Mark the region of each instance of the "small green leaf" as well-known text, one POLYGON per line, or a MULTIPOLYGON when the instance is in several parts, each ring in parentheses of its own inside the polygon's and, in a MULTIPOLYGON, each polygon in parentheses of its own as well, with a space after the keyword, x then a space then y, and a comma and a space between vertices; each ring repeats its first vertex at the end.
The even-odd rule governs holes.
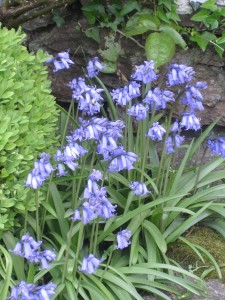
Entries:
POLYGON ((211 40, 215 40, 216 38, 216 36, 210 32, 206 31, 201 34, 197 34, 191 37, 190 36, 190 40, 191 40, 197 43, 202 50, 205 51, 205 50, 207 46, 211 40))
POLYGON ((14 92, 12 91, 7 91, 4 93, 3 94, 1 97, 3 99, 11 98, 14 94, 14 92))
POLYGON ((158 33, 152 33, 148 36, 146 40, 145 47, 146 55, 148 60, 153 60, 156 68, 170 61, 172 58, 175 52, 175 44, 172 38, 168 35, 165 33, 162 32, 158 33))

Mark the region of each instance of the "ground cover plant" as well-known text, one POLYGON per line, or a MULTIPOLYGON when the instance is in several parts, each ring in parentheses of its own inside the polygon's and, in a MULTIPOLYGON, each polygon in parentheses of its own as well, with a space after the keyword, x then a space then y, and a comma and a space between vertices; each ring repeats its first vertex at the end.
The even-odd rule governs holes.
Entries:
MULTIPOLYGON (((207 138, 216 122, 203 131, 200 136, 189 145, 185 144, 183 130, 201 130, 200 120, 197 116, 198 111, 203 109, 203 97, 201 91, 207 88, 206 82, 194 82, 195 73, 192 67, 179 64, 171 64, 165 77, 155 73, 154 61, 146 61, 135 69, 130 82, 122 87, 109 92, 97 76, 104 67, 97 58, 90 60, 83 77, 75 78, 68 84, 71 89, 72 99, 68 113, 61 108, 61 145, 53 155, 43 152, 28 175, 24 185, 35 197, 35 213, 28 212, 20 218, 21 228, 14 228, 2 234, 4 245, 0 246, 1 253, 0 270, 1 279, 0 294, 9 299, 94 299, 142 299, 145 294, 150 292, 164 299, 171 299, 170 294, 183 298, 192 294, 205 295, 205 287, 202 278, 184 269, 177 262, 167 258, 167 247, 178 239, 192 248, 202 260, 205 255, 210 260, 218 276, 221 277, 221 271, 213 256, 205 249, 189 242, 183 234, 194 225, 204 223, 223 233, 225 212, 224 203, 213 201, 224 198, 225 185, 220 183, 225 173, 216 167, 224 167, 225 141, 219 137, 212 139, 207 138), (217 154, 212 160, 202 163, 206 151, 211 151, 217 154), (176 151, 184 151, 183 159, 178 164, 175 159, 176 151), (43 190, 46 195, 45 201, 39 201, 39 195, 43 190), (177 102, 184 106, 181 115, 177 111, 177 102), (202 157, 195 159, 196 153, 200 155, 203 147, 202 157), (176 285, 180 285, 182 290, 176 289, 176 285)), ((52 65, 54 72, 59 72, 74 63, 70 58, 68 52, 61 52, 55 57, 46 62, 52 65)))

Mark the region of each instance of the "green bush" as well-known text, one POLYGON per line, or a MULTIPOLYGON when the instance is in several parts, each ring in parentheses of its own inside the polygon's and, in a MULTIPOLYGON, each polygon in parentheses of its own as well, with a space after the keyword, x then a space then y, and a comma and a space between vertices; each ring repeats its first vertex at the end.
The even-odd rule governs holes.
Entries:
POLYGON ((28 190, 24 186, 24 181, 28 172, 31 168, 35 159, 39 153, 48 149, 57 142, 57 138, 55 134, 58 116, 58 113, 54 97, 51 95, 50 82, 47 77, 47 67, 43 65, 48 57, 43 51, 39 51, 35 54, 29 53, 22 43, 25 36, 21 31, 9 30, 5 28, 0 28, 0 135, 0 230, 5 230, 15 224, 15 215, 19 212, 25 212, 25 207, 32 209, 32 199, 27 201, 27 196, 28 190))

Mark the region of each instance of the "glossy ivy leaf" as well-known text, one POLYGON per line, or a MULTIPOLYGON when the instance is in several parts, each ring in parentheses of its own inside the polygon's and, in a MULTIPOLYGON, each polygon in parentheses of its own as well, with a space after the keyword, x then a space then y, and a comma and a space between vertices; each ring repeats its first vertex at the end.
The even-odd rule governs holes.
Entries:
POLYGON ((148 60, 153 60, 155 64, 156 68, 170 61, 172 58, 175 52, 175 43, 171 37, 167 34, 162 32, 159 33, 155 32, 157 33, 152 33, 148 36, 146 40, 145 47, 146 55, 148 60))
POLYGON ((161 26, 160 26, 159 30, 162 32, 163 32, 170 36, 173 40, 175 44, 177 44, 184 49, 188 48, 187 47, 186 43, 180 34, 173 28, 169 26, 165 25, 161 26))
POLYGON ((202 51, 206 51, 205 50, 208 45, 210 41, 214 41, 216 38, 216 36, 210 32, 206 31, 202 33, 203 34, 198 33, 195 35, 190 37, 190 40, 196 42, 198 45, 202 50, 202 51))
POLYGON ((127 37, 130 37, 135 35, 142 34, 146 32, 151 30, 153 31, 158 30, 158 29, 160 25, 160 20, 156 17, 150 14, 150 12, 146 13, 146 11, 136 13, 134 16, 133 15, 127 23, 125 30, 125 33, 127 37))

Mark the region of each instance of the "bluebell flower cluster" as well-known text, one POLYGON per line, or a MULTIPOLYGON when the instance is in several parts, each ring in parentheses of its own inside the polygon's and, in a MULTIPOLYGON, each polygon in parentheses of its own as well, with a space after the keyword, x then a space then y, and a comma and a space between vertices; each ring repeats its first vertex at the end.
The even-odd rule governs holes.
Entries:
POLYGON ((43 184, 47 177, 55 170, 52 166, 50 162, 50 155, 46 153, 43 152, 41 155, 41 158, 34 163, 34 168, 28 175, 27 179, 25 183, 25 186, 30 187, 34 189, 36 189, 43 184))
POLYGON ((26 258, 29 262, 33 263, 38 264, 40 263, 41 265, 40 269, 44 269, 49 268, 49 262, 56 260, 56 256, 55 252, 49 249, 43 250, 45 251, 40 251, 40 247, 42 243, 42 241, 35 241, 33 237, 31 237, 29 233, 25 233, 27 234, 23 235, 20 242, 18 242, 13 250, 9 250, 15 255, 17 255, 26 258))
POLYGON ((220 157, 225 158, 225 140, 223 138, 219 137, 218 137, 217 138, 213 140, 209 140, 207 141, 207 145, 212 152, 216 154, 222 156, 220 157))
POLYGON ((139 81, 145 84, 152 82, 158 78, 158 74, 157 76, 154 70, 155 66, 153 61, 152 60, 150 61, 145 61, 143 65, 137 66, 136 65, 136 70, 134 74, 131 75, 131 78, 134 80, 139 81))
POLYGON ((165 128, 162 126, 157 122, 155 122, 149 129, 147 134, 145 135, 149 137, 154 141, 160 141, 162 140, 164 135, 166 132, 165 128))
POLYGON ((117 241, 117 249, 121 249, 121 250, 129 246, 131 242, 128 240, 131 238, 132 234, 133 233, 129 230, 123 230, 119 232, 118 232, 116 237, 117 241))
POLYGON ((72 94, 72 98, 78 101, 78 109, 82 111, 84 115, 93 115, 99 113, 104 99, 102 98, 101 93, 105 90, 103 89, 98 89, 94 86, 91 86, 86 84, 84 79, 80 77, 78 79, 74 79, 67 85, 73 90, 72 94))
POLYGON ((173 102, 175 101, 174 97, 174 93, 170 91, 166 90, 164 91, 157 87, 153 90, 149 90, 147 93, 146 97, 143 100, 143 102, 149 104, 149 105, 150 110, 157 109, 155 110, 165 109, 167 105, 168 102, 173 102))
POLYGON ((30 283, 28 285, 25 281, 21 281, 20 284, 12 288, 11 295, 6 299, 15 300, 50 300, 52 296, 56 295, 55 294, 56 285, 52 283, 51 282, 46 285, 38 286, 35 285, 30 283))
POLYGON ((84 257, 81 267, 78 267, 78 269, 82 272, 86 273, 87 274, 91 274, 95 273, 97 269, 103 260, 104 259, 97 259, 93 254, 89 254, 89 256, 88 257, 84 257))
POLYGON ((179 122, 176 120, 172 125, 170 129, 170 134, 167 139, 166 142, 166 152, 167 154, 174 153, 175 151, 175 147, 179 147, 183 142, 185 138, 183 138, 185 137, 180 135, 181 129, 179 122))
POLYGON ((121 106, 125 106, 135 98, 139 97, 141 95, 140 90, 140 84, 134 81, 130 81, 126 86, 122 88, 118 88, 110 93, 112 97, 113 101, 117 102, 115 103, 121 106))
POLYGON ((74 212, 74 216, 73 214, 72 221, 81 220, 85 224, 89 223, 93 220, 98 217, 105 219, 108 219, 115 216, 115 210, 116 206, 113 206, 110 202, 107 197, 107 192, 105 187, 100 187, 97 182, 102 179, 102 173, 97 170, 93 170, 93 172, 89 175, 87 185, 84 191, 83 198, 88 200, 88 202, 83 202, 80 208, 77 208, 74 212))
POLYGON ((193 77, 195 74, 195 72, 192 67, 188 67, 184 65, 180 64, 172 64, 169 66, 169 70, 167 74, 168 81, 167 82, 168 85, 171 86, 179 85, 188 83, 189 82, 193 79, 193 77))
POLYGON ((46 63, 53 63, 54 67, 53 72, 57 72, 57 71, 65 69, 69 69, 71 64, 75 64, 74 63, 71 59, 70 60, 69 53, 65 51, 57 54, 56 58, 52 58, 46 61, 46 63))
POLYGON ((138 122, 142 120, 146 119, 147 115, 147 112, 149 108, 148 107, 143 105, 144 104, 138 103, 140 104, 134 104, 131 108, 127 110, 128 115, 132 116, 136 118, 136 122, 138 122))
POLYGON ((144 184, 144 182, 140 182, 136 181, 135 182, 131 182, 129 185, 129 186, 132 190, 135 195, 140 196, 145 196, 151 192, 147 189, 145 182, 144 184))
POLYGON ((92 78, 98 75, 99 71, 103 70, 105 68, 104 65, 103 65, 99 62, 99 58, 97 57, 92 58, 94 59, 89 60, 87 67, 87 77, 92 78))

